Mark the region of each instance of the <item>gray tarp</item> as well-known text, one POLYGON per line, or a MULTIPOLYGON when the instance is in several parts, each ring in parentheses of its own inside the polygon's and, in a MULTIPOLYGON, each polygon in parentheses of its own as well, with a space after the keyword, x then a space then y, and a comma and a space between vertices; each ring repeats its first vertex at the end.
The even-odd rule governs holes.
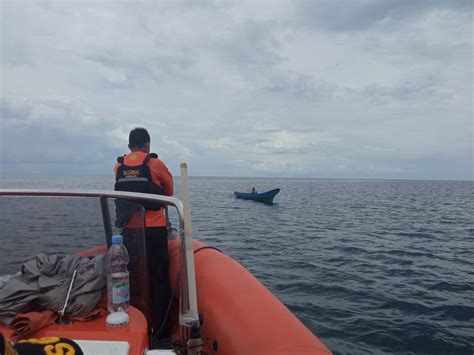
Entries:
POLYGON ((106 261, 105 254, 101 254, 91 257, 83 257, 76 255, 47 255, 42 253, 37 255, 32 259, 23 264, 21 274, 17 274, 0 289, 0 321, 8 326, 17 313, 49 309, 57 312, 63 308, 70 282, 75 268, 78 268, 66 311, 66 315, 75 316, 84 316, 93 310, 101 298, 101 289, 106 286, 106 276, 105 271, 106 261))

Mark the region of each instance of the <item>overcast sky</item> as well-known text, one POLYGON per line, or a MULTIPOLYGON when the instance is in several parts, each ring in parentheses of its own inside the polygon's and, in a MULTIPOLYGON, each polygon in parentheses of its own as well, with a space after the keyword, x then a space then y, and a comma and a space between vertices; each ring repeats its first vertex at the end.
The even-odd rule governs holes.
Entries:
POLYGON ((111 174, 116 157, 126 152, 128 133, 135 126, 147 127, 152 137, 152 149, 177 174, 180 162, 188 162, 191 175, 220 176, 250 176, 433 179, 473 179, 473 37, 471 1, 419 0, 210 1, 168 2, 63 1, 51 2, 2 1, 1 6, 1 29, 0 156, 2 172, 57 172, 111 174))

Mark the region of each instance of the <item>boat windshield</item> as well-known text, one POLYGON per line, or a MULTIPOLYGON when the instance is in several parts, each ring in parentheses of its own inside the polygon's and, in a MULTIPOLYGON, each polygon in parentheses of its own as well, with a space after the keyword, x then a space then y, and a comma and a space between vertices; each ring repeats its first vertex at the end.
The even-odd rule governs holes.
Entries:
POLYGON ((115 198, 96 197, 88 198, 62 197, 0 196, 0 220, 1 224, 0 235, 0 277, 7 275, 14 275, 20 271, 23 263, 33 258, 39 253, 52 254, 72 254, 91 255, 105 252, 113 234, 122 234, 129 254, 130 261, 128 267, 130 275, 130 303, 144 313, 146 318, 150 321, 149 298, 149 291, 146 244, 144 230, 145 213, 143 207, 138 203, 115 198))

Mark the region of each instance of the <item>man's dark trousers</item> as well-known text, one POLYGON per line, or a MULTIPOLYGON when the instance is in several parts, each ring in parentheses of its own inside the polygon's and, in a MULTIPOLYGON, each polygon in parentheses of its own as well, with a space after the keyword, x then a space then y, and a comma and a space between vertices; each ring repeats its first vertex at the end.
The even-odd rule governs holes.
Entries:
POLYGON ((164 338, 169 337, 170 330, 169 317, 165 318, 171 296, 171 291, 169 277, 169 265, 168 242, 167 231, 166 227, 147 227, 145 230, 147 250, 147 256, 149 267, 149 275, 152 305, 152 326, 155 332, 158 331, 157 338, 164 338))

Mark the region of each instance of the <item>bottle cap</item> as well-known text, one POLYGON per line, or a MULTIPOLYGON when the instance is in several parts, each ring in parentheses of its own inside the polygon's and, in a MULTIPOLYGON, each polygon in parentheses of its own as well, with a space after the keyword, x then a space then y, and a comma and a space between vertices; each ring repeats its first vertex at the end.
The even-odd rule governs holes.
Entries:
POLYGON ((114 244, 118 244, 123 243, 123 236, 121 235, 113 235, 112 238, 112 243, 114 244))
POLYGON ((116 313, 112 313, 107 316, 106 321, 107 326, 112 327, 119 327, 123 326, 128 325, 129 321, 129 315, 125 312, 114 312, 116 313))

